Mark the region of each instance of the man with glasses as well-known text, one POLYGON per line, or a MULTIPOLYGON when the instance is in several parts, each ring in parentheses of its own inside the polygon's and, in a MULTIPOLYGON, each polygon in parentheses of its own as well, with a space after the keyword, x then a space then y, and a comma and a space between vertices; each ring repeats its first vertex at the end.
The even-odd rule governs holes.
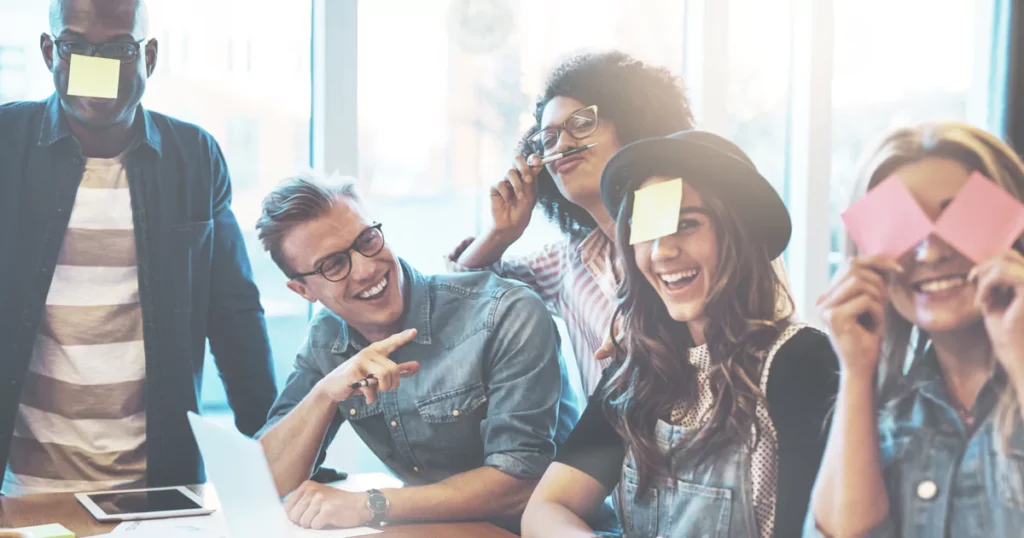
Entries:
POLYGON ((5 469, 1 493, 10 494, 184 484, 202 482, 199 457, 185 414, 197 410, 207 338, 217 363, 240 431, 252 435, 262 426, 276 394, 265 322, 238 224, 230 208, 231 186, 224 159, 213 137, 199 128, 141 108, 140 101, 157 62, 158 42, 147 38, 147 10, 140 0, 54 0, 50 10, 50 33, 41 35, 42 56, 55 81, 55 94, 46 101, 0 105, 0 468, 5 469), (113 98, 87 97, 69 89, 69 81, 96 62, 114 66, 106 83, 117 82, 113 98))
POLYGON ((578 417, 576 401, 560 359, 556 326, 539 297, 525 286, 485 273, 426 276, 398 257, 385 241, 383 225, 373 221, 348 180, 300 177, 284 181, 266 197, 257 227, 262 244, 289 279, 287 286, 305 299, 324 306, 314 318, 287 383, 260 437, 281 495, 291 493, 285 505, 293 521, 308 528, 343 527, 394 522, 486 519, 514 529, 534 487, 578 417), (307 481, 345 420, 376 455, 411 487, 363 493, 344 492, 307 481))

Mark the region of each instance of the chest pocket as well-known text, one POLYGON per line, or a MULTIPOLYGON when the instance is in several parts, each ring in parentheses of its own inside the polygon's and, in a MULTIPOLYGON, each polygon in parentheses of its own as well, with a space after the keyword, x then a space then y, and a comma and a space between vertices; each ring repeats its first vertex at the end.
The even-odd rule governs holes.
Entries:
POLYGON ((166 242, 163 246, 165 263, 164 270, 168 271, 167 282, 172 286, 184 285, 184 288, 174 290, 172 294, 176 311, 204 310, 202 301, 209 296, 209 281, 212 256, 213 220, 176 225, 168 227, 165 233, 166 242))
POLYGON ((380 398, 372 404, 366 404, 365 396, 359 395, 355 395, 339 405, 340 412, 343 413, 345 420, 357 421, 383 414, 383 409, 380 398))
POLYGON ((422 420, 427 423, 435 425, 446 424, 476 424, 482 419, 486 409, 487 398, 482 384, 477 383, 469 386, 433 396, 417 402, 417 407, 422 420))
POLYGON ((621 521, 627 538, 653 538, 658 530, 659 504, 660 491, 656 488, 649 488, 642 497, 638 497, 639 488, 638 481, 638 474, 630 461, 623 465, 623 469, 617 502, 621 509, 621 521))
POLYGON ((1001 441, 998 433, 993 435, 993 449, 992 458, 994 462, 995 480, 999 490, 1001 500, 1015 510, 1024 512, 1024 447, 1024 443, 1018 442, 1024 437, 1019 430, 1012 440, 1005 454, 998 449, 998 445, 1001 441))

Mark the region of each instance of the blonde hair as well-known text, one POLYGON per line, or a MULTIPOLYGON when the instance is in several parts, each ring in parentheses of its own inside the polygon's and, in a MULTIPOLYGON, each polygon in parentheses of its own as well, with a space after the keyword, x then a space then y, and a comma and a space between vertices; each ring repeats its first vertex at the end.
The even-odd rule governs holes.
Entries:
MULTIPOLYGON (((852 199, 857 200, 901 167, 929 157, 946 158, 959 162, 971 172, 978 171, 1019 200, 1024 192, 1024 164, 1012 148, 997 137, 979 128, 959 122, 935 122, 900 128, 888 133, 862 163, 852 199)), ((928 336, 899 315, 889 304, 886 308, 886 325, 878 376, 880 397, 883 403, 895 399, 905 388, 910 366, 925 350, 929 341, 928 336)), ((1014 387, 1007 382, 1000 395, 996 413, 996 425, 1005 450, 1020 412, 1014 387)), ((847 257, 857 256, 857 250, 848 234, 844 245, 847 257)), ((1018 242, 1014 248, 1023 252, 1022 244, 1018 242)), ((997 372, 1002 368, 997 364, 997 372)))

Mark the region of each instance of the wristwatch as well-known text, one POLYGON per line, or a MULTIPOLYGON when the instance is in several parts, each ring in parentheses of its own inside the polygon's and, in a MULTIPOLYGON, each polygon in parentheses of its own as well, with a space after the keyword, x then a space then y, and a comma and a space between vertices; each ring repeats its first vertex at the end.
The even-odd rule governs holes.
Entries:
POLYGON ((370 523, 375 526, 380 526, 386 523, 387 512, 390 506, 390 502, 384 494, 379 489, 371 489, 367 491, 367 507, 370 511, 372 515, 372 519, 370 523))

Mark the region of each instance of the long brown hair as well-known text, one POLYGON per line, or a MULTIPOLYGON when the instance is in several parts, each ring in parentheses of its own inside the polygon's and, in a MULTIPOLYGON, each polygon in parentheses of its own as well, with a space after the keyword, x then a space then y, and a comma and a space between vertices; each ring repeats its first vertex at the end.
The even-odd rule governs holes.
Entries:
MULTIPOLYGON (((969 171, 979 171, 1020 201, 1024 192, 1024 164, 1009 146, 988 132, 967 124, 956 122, 934 122, 897 129, 889 133, 868 153, 861 166, 861 172, 854 187, 853 199, 858 199, 901 167, 929 157, 947 158, 959 162, 969 171)), ((905 395, 913 380, 912 364, 926 352, 930 340, 929 336, 898 314, 891 304, 886 306, 886 325, 878 376, 880 400, 883 404, 905 395)), ((1019 413, 1019 406, 1013 386, 1004 382, 996 413, 996 420, 1004 448, 1012 432, 1015 420, 1019 413)), ((845 243, 845 251, 848 257, 858 256, 858 251, 848 234, 845 243)), ((1014 247, 1024 253, 1024 246, 1019 240, 1014 247)), ((997 374, 1002 375, 1002 368, 996 363, 997 374)))
POLYGON ((686 324, 671 319, 662 301, 637 266, 633 247, 627 243, 634 194, 624 197, 617 220, 617 246, 624 265, 624 278, 619 290, 619 304, 613 318, 613 327, 621 315, 623 337, 617 349, 624 362, 607 384, 603 397, 606 414, 630 448, 637 463, 640 493, 645 491, 652 477, 679 451, 700 462, 719 448, 748 438, 755 426, 756 403, 764 397, 758 385, 766 352, 779 335, 793 311, 793 303, 763 244, 756 242, 732 208, 714 196, 701 193, 718 241, 718 264, 703 313, 710 320, 705 335, 711 360, 710 383, 715 401, 704 424, 663 454, 654 435, 658 419, 667 419, 676 406, 698 404, 697 372, 687 359, 687 350, 695 345, 686 324))

